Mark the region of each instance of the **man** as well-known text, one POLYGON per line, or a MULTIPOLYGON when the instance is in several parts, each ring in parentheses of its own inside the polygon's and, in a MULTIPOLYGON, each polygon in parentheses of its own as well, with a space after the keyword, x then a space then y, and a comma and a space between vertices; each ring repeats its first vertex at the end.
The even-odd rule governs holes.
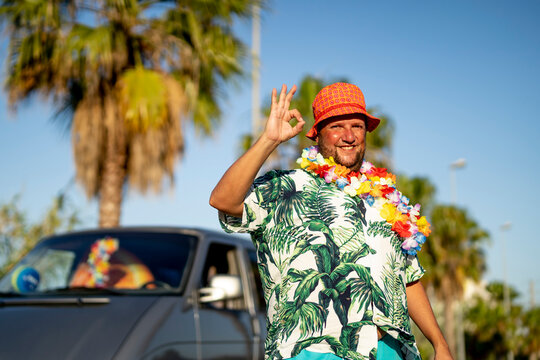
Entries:
POLYGON ((226 231, 249 232, 257 248, 259 265, 267 306, 268 334, 265 345, 266 358, 305 360, 368 359, 418 359, 419 355, 410 327, 409 314, 433 345, 437 360, 451 359, 448 347, 438 326, 423 288, 418 280, 424 272, 415 254, 429 233, 429 224, 419 214, 419 206, 408 206, 408 200, 395 189, 395 178, 384 169, 378 169, 363 161, 366 132, 374 130, 381 121, 366 111, 363 94, 356 85, 337 82, 322 89, 313 101, 315 123, 307 135, 319 145, 305 150, 300 161, 302 169, 270 172, 254 181, 256 175, 267 158, 278 145, 296 136, 306 124, 298 110, 289 108, 296 86, 289 91, 283 84, 278 101, 277 91, 273 88, 271 111, 264 132, 253 146, 230 167, 212 192, 210 204, 219 210, 221 225, 226 231), (294 118, 298 121, 294 127, 289 122, 294 118))

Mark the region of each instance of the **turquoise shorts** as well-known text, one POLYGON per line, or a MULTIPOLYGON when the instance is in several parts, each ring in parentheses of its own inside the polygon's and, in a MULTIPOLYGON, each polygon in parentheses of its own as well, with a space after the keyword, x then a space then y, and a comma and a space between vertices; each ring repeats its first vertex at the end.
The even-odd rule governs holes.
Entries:
POLYGON ((384 335, 378 342, 377 356, 377 360, 404 360, 401 350, 400 351, 401 346, 400 342, 391 336, 389 335, 384 335))
MULTIPOLYGON (((403 360, 402 354, 400 350, 401 345, 398 341, 389 335, 384 335, 378 342, 377 356, 376 360, 403 360)), ((343 359, 334 354, 330 353, 319 353, 306 350, 302 350, 298 355, 287 360, 341 360, 343 359)))

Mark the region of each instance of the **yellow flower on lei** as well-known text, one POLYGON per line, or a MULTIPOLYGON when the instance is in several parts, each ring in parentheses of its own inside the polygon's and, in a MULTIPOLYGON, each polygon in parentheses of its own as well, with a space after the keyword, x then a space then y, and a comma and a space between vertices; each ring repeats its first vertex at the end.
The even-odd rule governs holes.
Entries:
POLYGON ((300 159, 297 159, 300 161, 297 161, 302 168, 307 168, 312 162, 306 158, 304 157, 300 159))
POLYGON ((389 203, 384 203, 380 212, 381 217, 382 217, 388 222, 392 224, 396 221, 397 221, 398 216, 398 212, 395 206, 389 203))
POLYGON ((359 187, 357 191, 357 194, 360 195, 368 193, 371 191, 371 182, 369 182, 365 181, 367 182, 362 182, 359 187))
POLYGON ((426 236, 430 236, 429 235, 431 232, 430 225, 425 216, 421 216, 418 220, 416 224, 418 228, 418 230, 426 236))

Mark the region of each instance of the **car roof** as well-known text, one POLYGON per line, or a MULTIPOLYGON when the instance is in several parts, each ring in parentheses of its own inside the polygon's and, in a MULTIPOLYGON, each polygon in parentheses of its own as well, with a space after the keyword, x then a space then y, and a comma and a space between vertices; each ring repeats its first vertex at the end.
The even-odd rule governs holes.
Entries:
POLYGON ((164 226, 118 226, 120 227, 94 228, 84 229, 55 234, 44 237, 40 242, 43 242, 53 238, 58 239, 64 237, 70 237, 79 235, 83 235, 121 233, 145 232, 166 233, 175 233, 189 235, 193 235, 202 238, 225 238, 227 239, 241 242, 245 244, 251 243, 250 238, 226 233, 226 232, 197 227, 164 226))

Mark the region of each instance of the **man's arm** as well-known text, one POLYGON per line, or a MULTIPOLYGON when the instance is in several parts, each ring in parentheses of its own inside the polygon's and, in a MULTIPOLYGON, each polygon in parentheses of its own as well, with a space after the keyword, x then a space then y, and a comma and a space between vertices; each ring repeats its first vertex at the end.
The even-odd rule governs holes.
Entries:
POLYGON ((294 85, 287 94, 287 87, 283 84, 278 102, 277 97, 277 90, 273 88, 272 97, 271 112, 262 135, 249 150, 236 161, 225 173, 212 192, 209 202, 211 206, 227 214, 238 217, 242 217, 244 199, 254 179, 264 162, 280 143, 287 141, 299 133, 305 123, 297 109, 289 110, 290 103, 296 90, 294 85), (294 117, 298 122, 294 127, 289 123, 294 117))
POLYGON ((423 286, 419 281, 417 281, 406 285, 406 290, 408 310, 410 315, 413 320, 433 346, 435 351, 435 360, 451 360, 453 359, 443 335, 437 323, 428 298, 426 294, 423 286))

